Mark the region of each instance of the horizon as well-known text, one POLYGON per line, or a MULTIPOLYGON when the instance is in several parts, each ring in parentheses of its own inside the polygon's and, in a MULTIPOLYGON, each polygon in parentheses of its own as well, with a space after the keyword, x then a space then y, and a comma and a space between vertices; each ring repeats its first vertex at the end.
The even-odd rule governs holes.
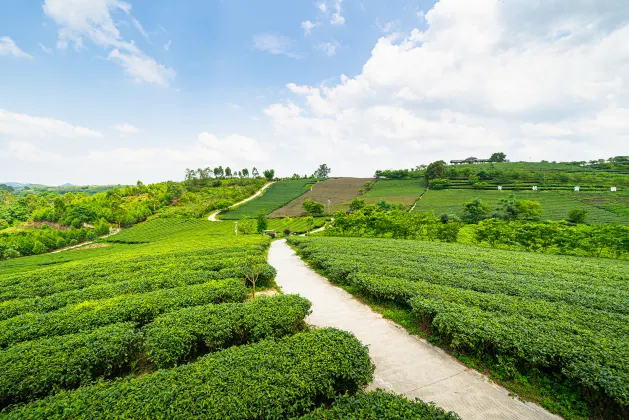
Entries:
POLYGON ((9 82, 0 85, 0 178, 22 183, 49 185, 126 185, 184 179, 186 168, 222 166, 273 169, 280 177, 309 173, 322 163, 328 164, 334 177, 367 177, 379 169, 410 168, 442 159, 446 161, 504 151, 511 161, 580 161, 629 154, 629 4, 625 1, 563 0, 535 5, 523 0, 498 1, 432 0, 389 1, 323 0, 304 2, 231 2, 108 0, 13 0, 0 16, 0 77, 9 82))

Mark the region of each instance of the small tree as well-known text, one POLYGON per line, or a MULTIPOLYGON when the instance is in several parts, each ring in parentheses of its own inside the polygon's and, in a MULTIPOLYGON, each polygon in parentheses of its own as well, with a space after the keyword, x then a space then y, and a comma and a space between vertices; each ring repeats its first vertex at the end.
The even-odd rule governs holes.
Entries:
POLYGON ((302 206, 306 212, 307 212, 314 216, 319 216, 323 215, 325 211, 325 206, 321 203, 319 203, 311 199, 307 199, 303 202, 302 206))
POLYGON ((568 217, 569 221, 576 224, 580 224, 585 223, 588 213, 586 210, 580 209, 574 209, 570 211, 569 210, 568 217))
POLYGON ((263 172, 264 176, 267 180, 268 181, 272 181, 275 177, 275 171, 272 169, 268 170, 266 170, 263 172))
POLYGON ((284 233, 287 237, 288 236, 290 235, 292 231, 292 227, 293 219, 290 217, 287 216, 283 219, 284 233))
POLYGON ((314 172, 313 177, 316 178, 327 178, 331 172, 331 169, 326 165, 328 164, 323 164, 319 166, 319 168, 314 172))
POLYGON ((106 235, 110 233, 110 226, 108 222, 103 218, 101 218, 98 223, 94 226, 94 233, 98 236, 102 236, 106 235))
POLYGON ((259 177, 259 173, 257 169, 257 168, 254 167, 252 170, 252 176, 253 178, 257 178, 259 177))
POLYGON ((366 205, 365 200, 355 197, 350 204, 349 207, 350 210, 355 211, 359 210, 365 207, 366 205))
POLYGON ((246 284, 251 284, 252 288, 252 298, 255 298, 256 288, 256 284, 266 265, 265 263, 261 262, 251 255, 247 255, 242 263, 241 268, 242 273, 245 278, 246 284))
POLYGON ((490 162, 505 162, 506 160, 506 154, 501 152, 496 152, 498 153, 493 153, 489 159, 490 162))
POLYGON ((543 211, 541 205, 538 201, 528 200, 519 200, 516 204, 517 209, 519 218, 530 220, 536 220, 542 215, 543 211))
POLYGON ((465 222, 470 223, 477 223, 482 220, 486 219, 490 212, 490 207, 480 199, 475 199, 474 201, 468 202, 464 204, 463 216, 462 218, 465 222))
POLYGON ((260 214, 257 218, 257 232, 259 233, 263 233, 268 227, 268 220, 264 214, 260 214))
POLYGON ((232 172, 231 168, 227 167, 225 169, 225 176, 229 178, 233 177, 232 176, 232 172))
POLYGON ((311 216, 309 216, 305 218, 305 222, 307 226, 307 234, 309 234, 312 229, 314 225, 314 218, 311 216))
POLYGON ((445 178, 445 161, 437 161, 428 165, 425 174, 425 179, 430 180, 440 178, 445 178))
POLYGON ((248 178, 249 176, 249 170, 246 168, 245 167, 242 171, 242 174, 243 176, 248 178))

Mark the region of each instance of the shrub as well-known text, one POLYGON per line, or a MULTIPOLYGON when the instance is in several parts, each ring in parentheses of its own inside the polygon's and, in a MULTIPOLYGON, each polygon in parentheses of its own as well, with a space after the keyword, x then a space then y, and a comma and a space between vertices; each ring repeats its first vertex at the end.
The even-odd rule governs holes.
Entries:
POLYGON ((45 396, 57 389, 69 389, 88 384, 100 377, 106 377, 127 365, 135 353, 135 345, 140 335, 135 329, 135 323, 121 323, 107 326, 88 333, 80 333, 21 343, 0 352, 0 407, 45 396))
POLYGON ((436 190, 441 190, 446 188, 449 184, 449 179, 438 178, 436 179, 432 179, 429 184, 431 189, 436 190))
POLYGON ((257 218, 257 233, 261 233, 268 228, 268 220, 264 214, 260 214, 257 218))
POLYGON ((296 295, 286 295, 273 298, 258 298, 246 303, 229 303, 218 305, 210 305, 187 308, 160 316, 146 327, 144 343, 147 350, 147 356, 158 368, 171 367, 191 359, 201 351, 209 352, 235 345, 259 341, 266 338, 278 338, 296 333, 305 327, 304 319, 309 312, 311 304, 308 300, 296 295))
POLYGON ((313 405, 332 400, 338 394, 353 393, 373 378, 373 368, 366 348, 350 333, 326 328, 275 341, 268 340, 252 345, 235 347, 203 357, 196 362, 168 370, 163 370, 136 378, 129 378, 82 388, 75 391, 63 391, 53 396, 14 408, 6 413, 6 418, 79 418, 88 415, 94 418, 200 418, 215 419, 238 418, 288 418, 305 414, 313 405))
POLYGON ((568 220, 576 224, 580 224, 585 223, 588 213, 586 210, 580 209, 572 209, 568 214, 568 220))
POLYGON ((88 301, 51 312, 41 314, 35 313, 28 313, 0 322, 0 349, 21 342, 42 337, 68 334, 92 330, 102 326, 125 321, 135 321, 142 325, 151 321, 157 316, 165 312, 180 308, 211 303, 244 301, 248 293, 243 281, 239 280, 210 281, 204 284, 174 288, 133 295, 124 295, 109 299, 88 301))
POLYGON ((389 393, 379 389, 368 393, 359 393, 353 396, 344 396, 337 398, 329 409, 322 407, 317 409, 301 418, 303 420, 339 420, 350 419, 382 420, 405 419, 430 420, 455 420, 461 418, 453 412, 447 412, 431 404, 427 404, 420 400, 410 401, 403 396, 389 393))
POLYGON ((311 199, 307 199, 303 202, 302 206, 306 212, 310 213, 313 216, 320 216, 324 214, 325 210, 325 208, 323 204, 315 201, 311 199))

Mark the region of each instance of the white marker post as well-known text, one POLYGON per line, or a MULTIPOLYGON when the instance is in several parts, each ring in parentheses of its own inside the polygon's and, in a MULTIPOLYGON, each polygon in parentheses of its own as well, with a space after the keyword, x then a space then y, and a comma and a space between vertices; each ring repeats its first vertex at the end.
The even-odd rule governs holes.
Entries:
POLYGON ((236 220, 235 225, 235 233, 237 236, 238 232, 238 223, 236 220))
POLYGON ((617 187, 611 187, 610 190, 612 192, 617 192, 617 187))
POLYGON ((537 186, 533 186, 532 189, 533 191, 537 191, 538 189, 538 187, 537 186))
POLYGON ((498 186, 498 190, 501 191, 502 191, 503 187, 502 186, 498 186))
POLYGON ((579 192, 580 190, 580 186, 575 186, 574 189, 575 192, 579 192))

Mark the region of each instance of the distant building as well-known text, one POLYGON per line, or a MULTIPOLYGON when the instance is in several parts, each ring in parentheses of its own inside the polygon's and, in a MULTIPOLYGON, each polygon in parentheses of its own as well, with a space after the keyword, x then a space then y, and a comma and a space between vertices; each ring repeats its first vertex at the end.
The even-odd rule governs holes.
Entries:
POLYGON ((460 164, 472 164, 485 163, 489 163, 489 159, 479 159, 475 157, 468 157, 467 159, 463 160, 451 160, 450 163, 451 164, 455 165, 460 164))

